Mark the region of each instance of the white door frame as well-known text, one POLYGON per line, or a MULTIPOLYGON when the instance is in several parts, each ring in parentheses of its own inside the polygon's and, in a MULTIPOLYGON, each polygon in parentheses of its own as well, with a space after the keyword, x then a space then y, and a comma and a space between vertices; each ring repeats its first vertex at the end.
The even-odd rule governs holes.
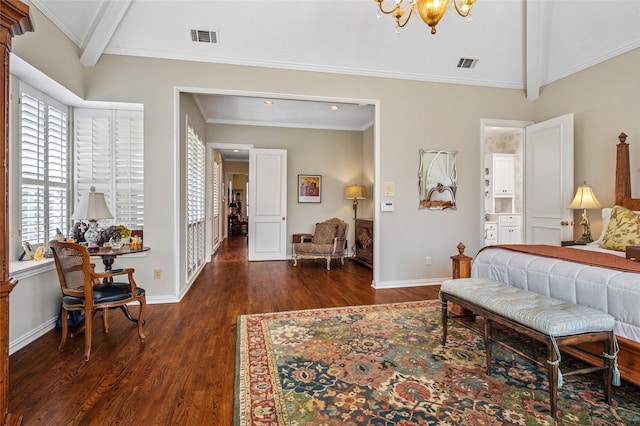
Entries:
MULTIPOLYGON (((374 106, 374 181, 373 185, 374 223, 374 242, 373 265, 373 276, 372 285, 375 289, 376 283, 380 281, 379 261, 380 241, 380 212, 377 208, 380 198, 380 131, 379 127, 380 117, 380 101, 376 99, 368 99, 348 98, 313 96, 307 95, 249 91, 221 89, 197 87, 179 86, 176 89, 176 110, 179 103, 179 93, 208 94, 255 97, 315 101, 361 104, 366 103, 374 106)), ((179 221, 179 215, 176 215, 177 221, 179 221)))
MULTIPOLYGON (((509 120, 493 119, 480 119, 480 144, 479 167, 480 173, 483 173, 484 165, 484 145, 486 137, 485 127, 517 128, 523 130, 523 162, 524 160, 524 151, 526 143, 525 128, 535 123, 532 121, 509 120)), ((484 215, 480 214, 478 218, 479 224, 479 237, 480 247, 484 246, 484 236, 485 222, 484 215)), ((483 174, 478 178, 478 193, 482 195, 485 190, 484 184, 485 178, 483 174)), ((484 196, 480 196, 480 211, 481 213, 485 211, 485 204, 484 196)), ((524 229, 524 207, 523 209, 523 222, 521 225, 523 231, 524 229)))

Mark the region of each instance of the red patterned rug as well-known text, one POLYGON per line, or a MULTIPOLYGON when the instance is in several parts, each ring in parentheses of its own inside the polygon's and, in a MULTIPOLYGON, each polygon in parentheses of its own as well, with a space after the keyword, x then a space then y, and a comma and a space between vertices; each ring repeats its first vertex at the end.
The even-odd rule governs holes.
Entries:
MULTIPOLYGON (((451 323, 447 347, 441 347, 440 305, 438 300, 406 303, 336 308, 239 316, 238 325, 235 424, 240 425, 477 425, 554 425, 550 414, 546 373, 522 358, 495 346, 492 376, 485 375, 484 343, 476 331, 451 323)), ((622 387, 613 387, 612 406, 605 404, 601 390, 601 374, 567 377, 559 391, 559 425, 611 425, 640 424, 640 388, 623 382, 622 387)), ((561 369, 577 362, 563 358, 561 369)))

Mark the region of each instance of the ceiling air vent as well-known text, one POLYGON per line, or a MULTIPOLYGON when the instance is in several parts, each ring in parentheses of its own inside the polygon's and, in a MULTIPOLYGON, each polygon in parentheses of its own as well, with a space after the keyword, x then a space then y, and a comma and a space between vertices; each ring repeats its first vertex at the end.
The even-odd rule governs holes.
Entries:
POLYGON ((457 63, 457 68, 470 69, 474 68, 478 61, 478 59, 468 58, 460 58, 458 64, 457 63))
POLYGON ((217 32, 213 31, 205 30, 199 30, 191 29, 191 38, 193 42, 207 43, 214 44, 218 44, 217 32))

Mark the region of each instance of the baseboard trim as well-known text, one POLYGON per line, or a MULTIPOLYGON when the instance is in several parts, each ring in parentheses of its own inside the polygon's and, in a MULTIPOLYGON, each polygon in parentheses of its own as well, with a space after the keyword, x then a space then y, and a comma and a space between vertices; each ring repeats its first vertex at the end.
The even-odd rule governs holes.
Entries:
POLYGON ((439 285, 445 280, 450 279, 450 277, 445 278, 434 278, 430 279, 408 280, 389 281, 377 282, 372 282, 372 287, 376 289, 381 289, 400 288, 409 287, 426 286, 439 285))
POLYGON ((9 349, 9 356, 41 337, 48 332, 54 329, 57 317, 51 319, 27 333, 10 342, 9 349))

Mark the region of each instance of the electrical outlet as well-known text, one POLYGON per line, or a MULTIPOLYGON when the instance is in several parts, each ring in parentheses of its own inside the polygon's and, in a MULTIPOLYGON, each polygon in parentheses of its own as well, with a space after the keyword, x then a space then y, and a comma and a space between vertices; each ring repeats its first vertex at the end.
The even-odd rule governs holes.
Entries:
POLYGON ((427 256, 425 259, 426 263, 426 266, 430 266, 432 263, 432 261, 431 256, 427 256))
POLYGON ((154 279, 160 279, 161 277, 161 270, 159 269, 154 269, 154 279))

